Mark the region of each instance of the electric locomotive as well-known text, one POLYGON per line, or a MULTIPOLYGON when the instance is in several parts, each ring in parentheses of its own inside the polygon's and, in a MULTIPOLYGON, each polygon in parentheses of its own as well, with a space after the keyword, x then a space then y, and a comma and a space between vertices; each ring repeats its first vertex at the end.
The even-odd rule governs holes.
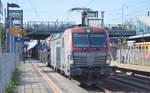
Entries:
POLYGON ((64 33, 57 34, 49 41, 50 43, 50 59, 49 63, 52 68, 68 77, 70 77, 78 80, 83 84, 94 84, 98 82, 111 76, 111 69, 109 65, 108 63, 107 65, 107 58, 109 49, 109 38, 107 32, 100 28, 95 27, 91 27, 77 26, 78 27, 73 27, 63 32, 64 33))

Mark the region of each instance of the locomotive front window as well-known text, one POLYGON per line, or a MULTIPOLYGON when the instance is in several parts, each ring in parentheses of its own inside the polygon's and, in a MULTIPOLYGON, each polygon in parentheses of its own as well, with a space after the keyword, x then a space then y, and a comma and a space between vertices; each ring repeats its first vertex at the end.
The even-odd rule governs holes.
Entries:
POLYGON ((92 34, 94 33, 74 33, 73 36, 73 46, 76 48, 106 48, 106 41, 105 34, 100 34, 96 33, 92 34))
POLYGON ((99 48, 106 48, 106 42, 105 35, 103 34, 92 34, 88 35, 91 37, 89 37, 90 43, 90 47, 99 48))
POLYGON ((80 48, 89 47, 89 43, 88 34, 73 34, 73 46, 76 48, 80 48))

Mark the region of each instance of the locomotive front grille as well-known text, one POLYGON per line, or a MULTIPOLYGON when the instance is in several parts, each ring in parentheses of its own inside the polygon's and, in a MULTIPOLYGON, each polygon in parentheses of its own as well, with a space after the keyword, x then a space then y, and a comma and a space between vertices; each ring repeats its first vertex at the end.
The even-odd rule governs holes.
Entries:
POLYGON ((95 66, 104 65, 106 60, 106 54, 104 57, 104 53, 98 52, 78 52, 76 53, 75 51, 74 55, 73 59, 74 57, 74 63, 77 65, 91 66, 95 66))
POLYGON ((86 65, 87 63, 86 58, 84 57, 80 58, 82 57, 74 57, 74 60, 75 64, 80 65, 86 65))

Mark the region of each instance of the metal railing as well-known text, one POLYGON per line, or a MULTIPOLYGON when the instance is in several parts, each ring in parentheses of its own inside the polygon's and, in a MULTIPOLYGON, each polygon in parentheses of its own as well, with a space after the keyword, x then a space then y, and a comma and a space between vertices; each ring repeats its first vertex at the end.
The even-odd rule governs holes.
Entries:
POLYGON ((48 22, 34 21, 30 21, 24 24, 24 28, 25 28, 29 31, 61 31, 73 26, 77 25, 76 24, 75 22, 66 22, 58 21, 52 22, 48 22))
POLYGON ((139 65, 137 64, 142 65, 150 65, 150 56, 149 49, 146 47, 141 47, 139 48, 135 47, 131 46, 133 47, 126 47, 119 49, 117 53, 118 55, 118 60, 123 63, 135 64, 139 65))

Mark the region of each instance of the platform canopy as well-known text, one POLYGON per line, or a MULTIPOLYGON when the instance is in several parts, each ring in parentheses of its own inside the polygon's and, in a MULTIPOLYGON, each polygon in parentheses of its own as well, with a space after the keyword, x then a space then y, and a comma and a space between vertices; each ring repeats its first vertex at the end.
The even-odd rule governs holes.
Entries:
POLYGON ((150 42, 150 34, 143 34, 145 35, 141 35, 131 36, 126 39, 129 40, 133 40, 137 42, 144 42, 142 41, 146 42, 150 42))

